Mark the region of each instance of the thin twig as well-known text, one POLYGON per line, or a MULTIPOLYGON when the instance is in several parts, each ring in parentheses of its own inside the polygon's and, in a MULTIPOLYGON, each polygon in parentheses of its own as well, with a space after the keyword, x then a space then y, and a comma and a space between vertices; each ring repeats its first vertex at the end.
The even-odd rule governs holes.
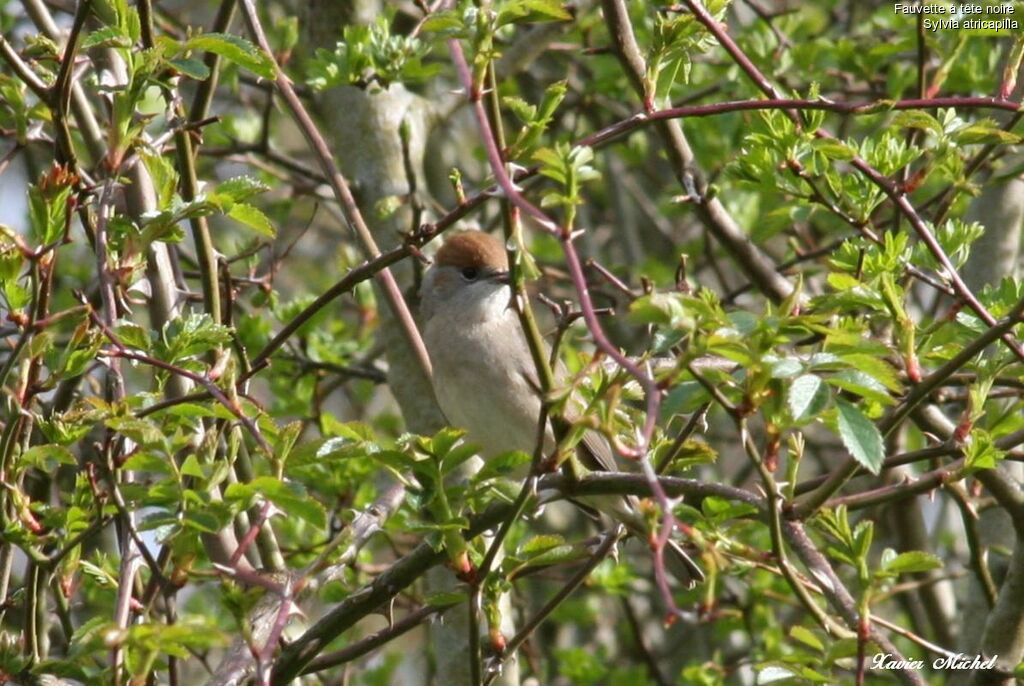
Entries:
POLYGON ((422 624, 445 612, 461 601, 449 598, 440 604, 425 606, 409 613, 399 621, 391 623, 386 627, 354 643, 336 651, 322 655, 311 662, 302 670, 301 674, 311 674, 348 663, 373 651, 422 624))
POLYGON ((507 644, 502 659, 506 659, 514 654, 544 620, 570 595, 584 582, 593 570, 608 556, 625 533, 624 527, 618 525, 614 528, 603 533, 603 539, 582 568, 575 573, 556 594, 551 597, 530 619, 525 622, 522 628, 507 644))
POLYGON ((24 62, 10 43, 4 36, 0 34, 0 55, 17 76, 19 80, 23 83, 43 102, 49 102, 51 98, 51 91, 46 85, 32 70, 30 66, 24 62))

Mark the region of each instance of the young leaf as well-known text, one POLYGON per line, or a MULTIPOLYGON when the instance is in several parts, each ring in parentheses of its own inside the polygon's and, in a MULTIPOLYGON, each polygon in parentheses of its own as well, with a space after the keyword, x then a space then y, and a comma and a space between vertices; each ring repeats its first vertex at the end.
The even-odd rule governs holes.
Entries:
POLYGON ((900 574, 916 572, 922 572, 941 568, 943 565, 941 560, 934 555, 921 551, 909 551, 898 555, 884 565, 883 571, 894 574, 900 574))
POLYGON ((186 50, 211 52, 224 58, 252 72, 258 76, 268 79, 273 79, 275 75, 272 59, 259 48, 247 40, 234 35, 222 33, 208 33, 191 38, 186 44, 186 50))
POLYGON ((274 238, 276 234, 276 230, 268 217, 259 209, 251 205, 243 203, 235 203, 227 213, 232 218, 268 238, 274 238))
POLYGON ((827 403, 830 393, 819 376, 812 374, 805 374, 796 378, 791 384, 787 398, 790 411, 794 419, 798 421, 813 415, 822 410, 827 403))
POLYGON ((879 474, 885 455, 883 439, 877 427, 855 406, 841 399, 837 399, 838 421, 839 435, 844 445, 857 462, 874 474, 879 474))
POLYGON ((327 521, 326 511, 320 503, 308 495, 300 484, 292 481, 285 482, 269 476, 258 478, 247 484, 236 483, 229 485, 225 492, 225 499, 248 501, 258 492, 271 501, 288 515, 294 515, 318 528, 325 528, 327 521))
POLYGON ((225 196, 234 202, 239 202, 244 201, 259 194, 266 192, 269 188, 265 183, 251 176, 241 175, 227 180, 219 184, 216 189, 216 196, 225 196))

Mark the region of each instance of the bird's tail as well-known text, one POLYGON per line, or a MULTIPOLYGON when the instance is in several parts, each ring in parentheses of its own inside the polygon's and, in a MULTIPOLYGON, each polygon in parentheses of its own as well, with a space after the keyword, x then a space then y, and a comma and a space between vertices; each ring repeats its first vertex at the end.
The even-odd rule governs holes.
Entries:
POLYGON ((664 555, 667 570, 687 589, 692 588, 705 580, 705 576, 701 569, 689 556, 676 541, 669 540, 665 548, 664 555))
MULTIPOLYGON (((636 500, 632 497, 610 496, 590 496, 579 499, 585 507, 594 509, 624 524, 631 534, 636 536, 642 541, 648 541, 650 537, 645 521, 638 511, 636 500)), ((688 589, 705 580, 705 574, 683 549, 679 543, 670 539, 665 546, 664 559, 667 571, 683 586, 688 589)))

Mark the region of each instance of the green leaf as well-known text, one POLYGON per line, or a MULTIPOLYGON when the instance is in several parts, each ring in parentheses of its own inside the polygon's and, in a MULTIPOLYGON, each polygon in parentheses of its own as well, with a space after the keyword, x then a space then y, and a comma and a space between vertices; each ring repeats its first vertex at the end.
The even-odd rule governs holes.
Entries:
POLYGON ((464 431, 450 427, 446 427, 430 438, 430 452, 439 459, 443 459, 455 446, 459 439, 463 437, 465 433, 464 431))
POLYGON ((234 35, 222 33, 208 33, 189 39, 185 45, 185 50, 204 51, 214 53, 261 77, 272 80, 275 76, 273 60, 267 54, 247 40, 234 35))
MULTIPOLYGON (((800 360, 793 358, 784 358, 771 361, 771 378, 776 379, 785 379, 797 377, 803 371, 804 365, 800 360)), ((766 358, 765 362, 769 362, 769 358, 766 358)))
POLYGON ((163 433, 158 425, 146 419, 141 418, 117 416, 107 419, 106 424, 109 428, 129 438, 140 446, 164 446, 165 438, 163 433))
POLYGON ((179 417, 216 417, 218 413, 206 406, 195 403, 180 403, 166 408, 160 411, 161 414, 166 414, 179 417))
POLYGON ((789 408, 794 420, 799 421, 812 416, 822 411, 827 404, 830 394, 827 387, 819 376, 812 374, 805 374, 796 378, 790 386, 787 398, 789 408))
POLYGON ((855 406, 841 399, 836 399, 839 435, 844 445, 856 461, 872 473, 877 475, 880 471, 885 455, 884 443, 883 438, 877 427, 855 406))
POLYGON ((451 473, 464 463, 476 455, 477 451, 477 447, 470 443, 463 443, 455 446, 444 455, 441 464, 440 470, 442 475, 447 475, 451 473))
POLYGON ((173 163, 166 157, 145 153, 140 150, 139 155, 144 162, 151 178, 156 195, 157 207, 166 207, 171 205, 177 188, 179 176, 173 163))
POLYGON ((685 296, 677 293, 655 292, 637 299, 630 304, 629 317, 631 321, 640 324, 658 324, 680 329, 692 329, 695 324, 693 317, 689 314, 685 302, 685 296))
POLYGON ((818 651, 824 651, 824 645, 813 632, 802 626, 799 625, 792 627, 789 633, 790 637, 818 651))
POLYGON ((138 525, 139 531, 151 531, 166 528, 176 527, 178 523, 178 519, 174 512, 162 508, 151 511, 144 516, 138 525))
POLYGON ((265 192, 269 190, 269 186, 253 176, 241 175, 227 180, 221 183, 217 186, 216 193, 218 197, 225 196, 234 202, 241 202, 265 192))
POLYGON ((98 47, 129 48, 133 45, 130 37, 118 27, 110 26, 106 26, 95 30, 88 34, 83 40, 80 47, 81 50, 87 50, 91 48, 98 47))
POLYGON ((895 113, 891 120, 891 125, 895 127, 904 128, 913 128, 930 132, 938 136, 943 134, 943 128, 937 119, 928 113, 922 110, 906 110, 895 113))
POLYGON ((929 570, 942 568, 943 564, 941 560, 935 555, 921 551, 910 551, 899 554, 885 564, 883 568, 886 572, 898 574, 931 571, 929 570))
POLYGON ((118 584, 115 577, 101 567, 84 560, 79 563, 82 573, 100 587, 112 588, 116 588, 118 584))
POLYGON ((23 254, 17 249, 15 245, 4 240, 0 245, 0 283, 5 283, 15 281, 21 272, 25 262, 23 254))
POLYGON ((861 396, 867 399, 884 404, 894 404, 895 400, 890 396, 884 385, 873 377, 863 372, 853 369, 848 369, 828 377, 827 381, 831 385, 861 396))
POLYGON ((1020 136, 1004 130, 990 120, 984 120, 970 125, 958 130, 954 136, 960 145, 983 144, 1001 144, 1014 145, 1021 142, 1020 136))
POLYGON ((43 445, 31 447, 20 456, 19 461, 28 466, 33 466, 48 472, 54 472, 59 465, 77 465, 77 460, 68 448, 56 445, 43 445))
POLYGON ((193 617, 185 617, 178 623, 171 625, 156 623, 132 625, 127 631, 126 644, 141 650, 154 650, 184 659, 192 656, 192 651, 205 651, 215 646, 225 645, 230 642, 230 637, 212 624, 212 619, 193 617))
POLYGON ((529 567, 550 566, 568 562, 575 561, 587 555, 586 551, 569 544, 561 544, 552 546, 532 554, 523 562, 519 565, 515 565, 513 572, 529 567))
POLYGON ((481 483, 489 479, 511 475, 522 470, 531 463, 532 457, 524 451, 511 451, 486 460, 483 467, 473 476, 474 483, 481 483))
POLYGON ((748 516, 757 513, 757 507, 749 503, 734 502, 717 496, 710 496, 701 501, 701 510, 705 517, 717 525, 730 520, 748 516))
POLYGON ((181 520, 183 525, 191 529, 204 533, 216 533, 221 530, 230 522, 230 516, 218 516, 218 514, 212 511, 200 510, 190 507, 183 515, 181 520))
POLYGON ((462 17, 452 9, 445 9, 430 13, 422 25, 421 30, 422 33, 438 32, 456 32, 464 28, 464 23, 462 17))
POLYGON ((865 374, 870 376, 879 382, 887 389, 899 393, 902 389, 897 372, 891 364, 883 358, 877 356, 861 353, 841 354, 842 360, 865 374))
POLYGON ((144 351, 149 351, 151 345, 151 341, 148 330, 137 324, 126 320, 120 320, 115 323, 114 332, 117 337, 126 347, 135 348, 144 351))
POLYGON ((18 310, 31 302, 32 296, 30 289, 15 282, 11 281, 4 284, 4 294, 9 306, 12 311, 18 310))
POLYGON ((195 80, 204 80, 210 76, 210 70, 203 61, 195 58, 174 58, 167 62, 177 71, 195 80))
POLYGON ((369 457, 383 466, 393 470, 396 475, 402 475, 405 471, 414 469, 418 464, 418 460, 405 452, 396 450, 382 450, 369 453, 369 457))
POLYGON ((149 451, 138 451, 127 459, 122 467, 129 471, 140 471, 171 475, 173 471, 167 459, 149 451))
POLYGON ((816 151, 820 152, 831 160, 846 161, 852 160, 856 155, 856 151, 847 144, 839 140, 827 139, 815 139, 812 144, 816 151))
POLYGON ((283 463, 288 460, 295 445, 303 429, 303 423, 297 420, 290 423, 280 430, 279 434, 276 439, 274 447, 277 459, 283 463))
POLYGON ((854 289, 863 285, 854 275, 841 272, 831 272, 826 278, 828 284, 838 291, 845 291, 854 289))
POLYGON ((528 559, 565 544, 564 538, 558 535, 550 534, 534 536, 519 547, 518 556, 528 559))
POLYGON ((261 494, 282 510, 288 515, 294 515, 321 529, 326 527, 327 517, 325 508, 317 501, 308 495, 302 485, 292 481, 282 481, 269 476, 258 478, 247 484, 238 483, 229 485, 225 492, 225 498, 229 500, 239 500, 247 502, 256 494, 261 494))
POLYGON ((513 0, 502 5, 497 21, 498 27, 515 22, 546 21, 572 21, 572 16, 564 8, 559 0, 513 0))
POLYGON ((40 357, 53 348, 55 344, 55 333, 52 331, 46 331, 44 330, 30 340, 28 347, 28 352, 31 357, 40 357))
POLYGON ((33 185, 29 187, 29 213, 33 239, 43 245, 55 242, 64 232, 68 216, 68 201, 72 189, 70 185, 49 186, 44 191, 42 179, 39 185, 33 185))
MULTIPOLYGON (((382 13, 375 21, 367 25, 351 25, 344 28, 342 40, 338 41, 332 49, 318 48, 307 64, 306 81, 313 89, 320 90, 346 84, 372 91, 388 87, 394 80, 409 83, 426 79, 437 73, 440 65, 423 62, 431 47, 417 38, 392 32, 392 23, 386 13, 382 13)), ((431 22, 431 30, 438 28, 443 22, 431 22)))
POLYGON ((205 479, 206 476, 198 459, 195 454, 189 454, 182 464, 180 470, 183 475, 190 476, 201 479, 205 479))
POLYGON ((165 361, 173 362, 205 353, 230 341, 230 329, 214 322, 208 314, 193 314, 183 318, 177 318, 166 323, 161 333, 162 350, 159 356, 165 361))
POLYGON ((971 432, 965 448, 965 465, 968 470, 993 469, 998 462, 1005 458, 1005 451, 999 449, 995 444, 989 432, 979 428, 974 428, 971 432))
POLYGON ((259 209, 251 205, 243 203, 236 203, 230 209, 227 214, 232 218, 246 226, 254 230, 261 235, 270 238, 274 238, 276 234, 276 230, 268 217, 259 209))

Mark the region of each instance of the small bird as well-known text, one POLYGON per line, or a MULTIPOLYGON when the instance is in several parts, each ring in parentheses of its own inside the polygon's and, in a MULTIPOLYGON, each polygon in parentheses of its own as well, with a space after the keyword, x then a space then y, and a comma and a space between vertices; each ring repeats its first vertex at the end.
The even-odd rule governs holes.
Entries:
MULTIPOLYGON (((536 369, 512 298, 505 247, 497 238, 479 231, 465 231, 451 236, 438 251, 430 269, 425 273, 421 289, 421 312, 424 320, 423 335, 433 368, 435 394, 441 409, 452 426, 466 430, 468 440, 479 447, 484 459, 517 449, 532 454, 536 443, 542 400, 536 369)), ((645 526, 634 499, 612 496, 586 500, 588 504, 620 521, 633 533, 646 538, 645 526)), ((576 451, 583 466, 594 470, 617 471, 609 442, 597 431, 587 431, 576 451)), ((686 587, 704 579, 702 572, 674 541, 666 548, 668 568, 686 587)), ((550 421, 545 428, 544 449, 548 455, 557 445, 550 421)), ((557 375, 564 378, 564 370, 559 369, 557 375)))

